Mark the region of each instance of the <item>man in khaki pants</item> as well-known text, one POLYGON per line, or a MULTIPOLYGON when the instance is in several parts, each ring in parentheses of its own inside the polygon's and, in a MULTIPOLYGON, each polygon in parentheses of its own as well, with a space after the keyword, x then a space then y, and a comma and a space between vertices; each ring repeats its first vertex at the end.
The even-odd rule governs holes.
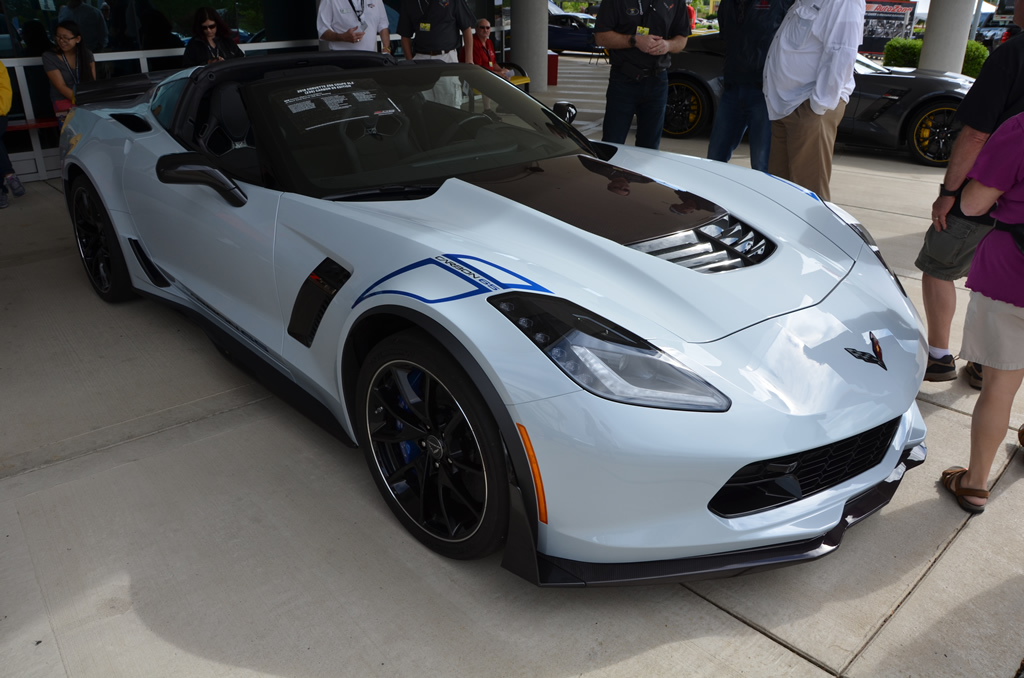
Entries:
POLYGON ((796 0, 784 19, 770 47, 764 70, 764 92, 772 127, 769 172, 812 190, 825 201, 830 199, 829 185, 836 132, 855 84, 853 73, 859 45, 862 41, 865 7, 865 0, 796 0))

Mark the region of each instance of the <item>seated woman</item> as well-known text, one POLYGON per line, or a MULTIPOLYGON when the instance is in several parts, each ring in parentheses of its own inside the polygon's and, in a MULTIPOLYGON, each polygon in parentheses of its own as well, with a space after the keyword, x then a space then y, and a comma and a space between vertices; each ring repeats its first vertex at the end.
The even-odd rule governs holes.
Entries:
POLYGON ((43 67, 51 84, 50 95, 55 114, 59 120, 63 120, 74 103, 76 89, 81 82, 96 81, 96 68, 93 55, 82 43, 82 37, 78 25, 73 21, 68 20, 58 23, 55 33, 57 44, 54 50, 42 54, 43 67))
POLYGON ((202 7, 197 10, 194 16, 191 39, 186 46, 183 58, 183 66, 188 67, 209 64, 245 56, 232 38, 231 31, 215 9, 208 7, 202 7))
POLYGON ((477 22, 473 40, 473 53, 474 63, 503 77, 507 80, 514 76, 514 71, 500 67, 497 62, 493 44, 489 37, 491 26, 487 19, 481 19, 477 22))

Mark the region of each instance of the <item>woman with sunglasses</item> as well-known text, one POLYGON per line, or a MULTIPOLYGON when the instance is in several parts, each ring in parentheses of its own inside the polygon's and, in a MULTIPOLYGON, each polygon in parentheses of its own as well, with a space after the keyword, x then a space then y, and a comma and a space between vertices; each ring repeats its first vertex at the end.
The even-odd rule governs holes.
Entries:
POLYGON ((51 83, 50 94, 56 116, 62 120, 73 105, 77 88, 81 83, 96 80, 96 68, 93 54, 83 45, 80 29, 74 21, 67 20, 59 22, 55 31, 56 45, 54 50, 43 53, 42 58, 44 70, 51 83))
POLYGON ((186 46, 182 63, 186 67, 209 64, 244 56, 239 47, 235 44, 229 28, 216 10, 210 7, 202 7, 195 12, 193 24, 193 36, 186 46))

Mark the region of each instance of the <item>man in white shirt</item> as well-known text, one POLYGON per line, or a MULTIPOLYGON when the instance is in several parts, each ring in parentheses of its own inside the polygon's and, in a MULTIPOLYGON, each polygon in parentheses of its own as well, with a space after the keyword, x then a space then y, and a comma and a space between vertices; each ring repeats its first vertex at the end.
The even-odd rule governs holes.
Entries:
POLYGON ((390 53, 389 24, 383 0, 322 0, 318 11, 317 28, 319 39, 327 42, 329 50, 353 50, 376 51, 375 35, 380 35, 383 53, 390 53))
POLYGON ((854 66, 863 34, 865 0, 796 0, 783 21, 770 47, 764 70, 764 92, 772 128, 769 172, 810 189, 825 201, 830 199, 829 185, 836 132, 854 87, 854 66))

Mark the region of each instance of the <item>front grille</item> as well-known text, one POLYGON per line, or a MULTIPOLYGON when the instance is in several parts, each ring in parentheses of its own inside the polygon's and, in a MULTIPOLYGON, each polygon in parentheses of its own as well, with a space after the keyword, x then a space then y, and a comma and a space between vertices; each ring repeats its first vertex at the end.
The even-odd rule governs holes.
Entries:
POLYGON ((710 223, 650 240, 633 243, 630 247, 702 273, 713 273, 753 266, 767 259, 776 249, 775 244, 755 230, 729 214, 724 214, 710 223))
POLYGON ((807 497, 839 484, 873 467, 881 462, 891 444, 901 418, 896 419, 841 441, 803 452, 749 464, 741 469, 725 484, 708 505, 711 511, 723 517, 734 517, 778 507, 807 497))

